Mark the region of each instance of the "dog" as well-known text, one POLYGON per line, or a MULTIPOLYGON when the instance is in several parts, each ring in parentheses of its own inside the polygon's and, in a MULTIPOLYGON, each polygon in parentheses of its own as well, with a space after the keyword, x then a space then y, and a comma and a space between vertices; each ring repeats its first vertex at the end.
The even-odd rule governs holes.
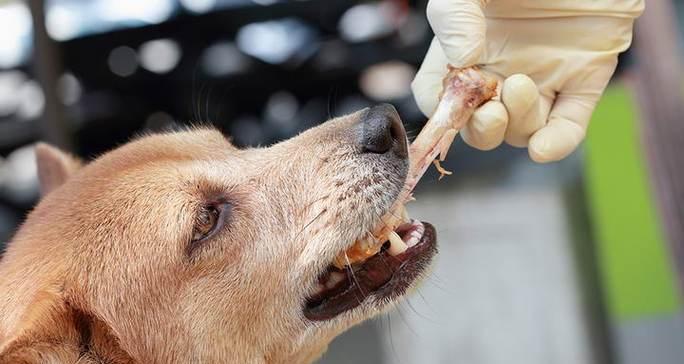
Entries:
POLYGON ((310 363, 322 356, 331 340, 347 329, 391 307, 424 277, 436 251, 435 231, 431 225, 414 221, 398 233, 406 240, 406 230, 419 235, 419 242, 397 256, 388 255, 387 242, 381 251, 364 262, 340 269, 330 264, 338 255, 353 245, 357 238, 374 228, 398 196, 406 180, 409 156, 406 134, 396 110, 388 105, 380 105, 330 120, 295 137, 266 148, 238 149, 218 130, 203 127, 139 137, 87 164, 47 144, 36 145, 36 156, 42 197, 7 247, 0 263, 0 363, 310 363))

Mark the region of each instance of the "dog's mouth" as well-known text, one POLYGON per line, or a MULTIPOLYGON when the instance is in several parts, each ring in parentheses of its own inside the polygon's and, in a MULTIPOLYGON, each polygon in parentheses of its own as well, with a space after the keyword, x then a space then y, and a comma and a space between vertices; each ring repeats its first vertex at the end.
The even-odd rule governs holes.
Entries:
POLYGON ((389 301, 402 295, 425 270, 436 252, 436 236, 434 227, 428 223, 410 219, 404 217, 399 225, 392 230, 384 242, 369 245, 367 239, 373 239, 373 236, 368 236, 356 241, 352 247, 341 253, 321 275, 314 294, 308 298, 303 311, 306 318, 313 321, 329 320, 344 312, 351 310, 359 306, 371 296, 377 301, 389 301), (344 264, 340 264, 340 257, 344 257, 344 264))

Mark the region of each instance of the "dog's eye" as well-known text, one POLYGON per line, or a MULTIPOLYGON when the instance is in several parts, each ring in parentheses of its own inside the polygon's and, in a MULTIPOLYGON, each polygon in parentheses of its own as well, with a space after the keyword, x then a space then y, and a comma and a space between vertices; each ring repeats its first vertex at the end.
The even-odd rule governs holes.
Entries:
POLYGON ((222 212, 225 208, 225 203, 220 205, 211 205, 202 207, 197 215, 195 222, 192 239, 193 243, 204 239, 211 235, 216 229, 222 212))

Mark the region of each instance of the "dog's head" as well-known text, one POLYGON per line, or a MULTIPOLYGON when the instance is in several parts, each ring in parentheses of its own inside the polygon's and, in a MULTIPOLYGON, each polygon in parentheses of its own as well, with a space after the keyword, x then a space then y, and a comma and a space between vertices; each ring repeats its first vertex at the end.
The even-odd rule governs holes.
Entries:
POLYGON ((10 243, 0 267, 0 356, 25 355, 29 343, 71 340, 89 349, 89 355, 112 355, 144 362, 307 362, 319 356, 332 338, 351 326, 375 314, 404 294, 426 267, 434 253, 434 230, 428 225, 405 229, 420 242, 399 257, 388 254, 386 247, 365 262, 339 270, 331 267, 332 260, 378 224, 404 186, 408 165, 407 139, 396 111, 388 106, 378 106, 330 121, 289 140, 267 148, 237 150, 218 130, 200 129, 141 137, 84 166, 51 147, 38 146, 39 177, 46 194, 10 243))

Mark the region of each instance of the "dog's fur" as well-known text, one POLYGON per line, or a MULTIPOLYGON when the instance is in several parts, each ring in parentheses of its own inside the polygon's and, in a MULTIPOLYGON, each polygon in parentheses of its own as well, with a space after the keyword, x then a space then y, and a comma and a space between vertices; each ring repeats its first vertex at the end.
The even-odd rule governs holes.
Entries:
POLYGON ((406 155, 362 153, 357 142, 363 111, 327 122, 290 140, 265 148, 238 150, 218 131, 203 128, 141 137, 85 165, 52 147, 39 144, 36 151, 43 197, 9 245, 0 264, 0 363, 308 363, 319 357, 336 335, 385 308, 389 302, 371 297, 357 308, 324 322, 307 322, 301 311, 321 272, 339 252, 378 222, 378 217, 385 213, 404 184, 407 166, 406 155), (204 242, 190 243, 198 208, 217 199, 228 201, 230 209, 220 231, 204 242))

